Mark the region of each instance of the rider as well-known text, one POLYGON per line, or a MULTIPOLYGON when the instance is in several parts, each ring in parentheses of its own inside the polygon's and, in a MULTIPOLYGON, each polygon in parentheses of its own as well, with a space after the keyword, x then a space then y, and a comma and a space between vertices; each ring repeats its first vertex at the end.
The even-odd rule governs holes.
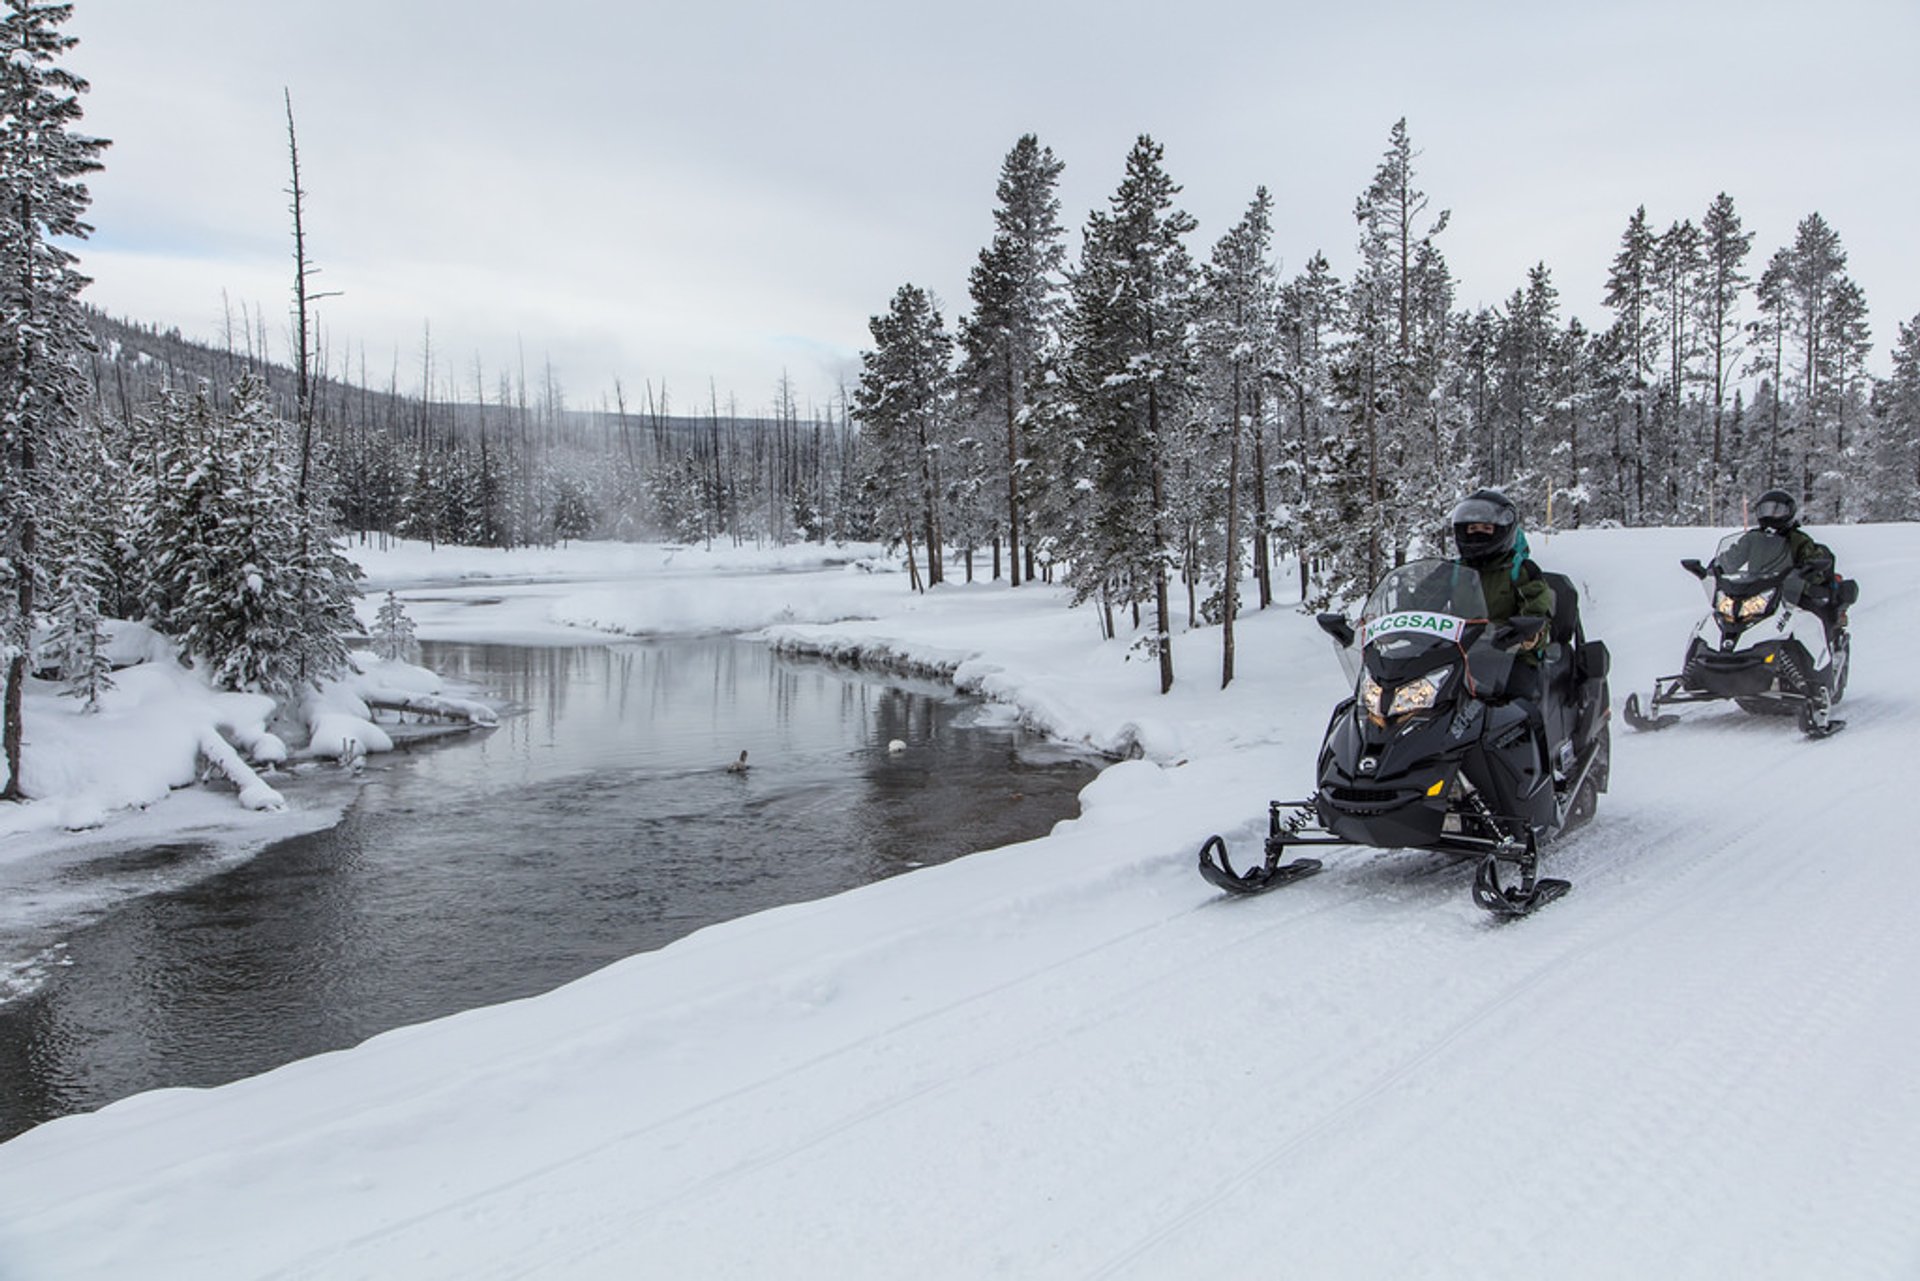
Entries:
MULTIPOLYGON (((1478 570, 1490 621, 1498 625, 1517 614, 1553 618, 1556 594, 1528 555, 1528 546, 1515 504, 1497 489, 1479 489, 1455 505, 1450 517, 1458 562, 1478 570)), ((1539 686, 1538 668, 1550 639, 1549 628, 1542 628, 1534 645, 1520 654, 1522 661, 1515 666, 1512 696, 1536 700, 1539 686)))
POLYGON ((1826 621, 1829 632, 1846 627, 1846 608, 1840 603, 1834 555, 1830 548, 1814 539, 1799 526, 1795 499, 1786 490, 1772 489, 1759 496, 1752 506, 1752 516, 1759 527, 1785 537, 1788 541, 1794 566, 1801 571, 1806 584, 1803 600, 1826 621))

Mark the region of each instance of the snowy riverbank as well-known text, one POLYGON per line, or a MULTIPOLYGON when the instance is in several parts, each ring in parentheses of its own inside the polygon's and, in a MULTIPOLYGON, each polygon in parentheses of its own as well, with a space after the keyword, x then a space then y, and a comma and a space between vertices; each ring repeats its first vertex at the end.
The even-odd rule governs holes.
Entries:
MULTIPOLYGON (((775 645, 939 669, 1061 737, 1143 757, 1109 767, 1053 836, 715 927, 542 996, 425 1024, 211 1091, 158 1091, 0 1143, 0 1277, 353 1276, 1081 1276, 1908 1277, 1920 1269, 1920 1092, 1910 1084, 1920 1025, 1910 998, 1920 959, 1904 906, 1920 891, 1908 820, 1886 806, 1920 701, 1897 672, 1897 641, 1920 621, 1920 527, 1822 529, 1862 588, 1845 733, 1814 744, 1783 723, 1711 708, 1659 736, 1617 732, 1612 790, 1593 825, 1551 855, 1575 891, 1533 920, 1499 927, 1467 902, 1467 869, 1418 856, 1334 852, 1324 875, 1260 900, 1224 902, 1192 868, 1199 840, 1220 830, 1241 857, 1258 845, 1267 798, 1302 794, 1341 678, 1323 636, 1292 608, 1242 617, 1236 682, 1219 689, 1217 630, 1177 636, 1175 692, 1050 589, 956 584, 924 596, 856 565, 745 576, 659 549, 570 549, 572 569, 530 569, 499 553, 433 553, 432 587, 401 590, 424 635, 634 633, 749 620, 775 645)), ((1536 558, 1583 583, 1588 630, 1613 647, 1615 701, 1673 667, 1702 600, 1676 559, 1712 551, 1712 532, 1651 530, 1535 536, 1536 558)), ((406 549, 366 556, 371 590, 426 580, 406 549)))

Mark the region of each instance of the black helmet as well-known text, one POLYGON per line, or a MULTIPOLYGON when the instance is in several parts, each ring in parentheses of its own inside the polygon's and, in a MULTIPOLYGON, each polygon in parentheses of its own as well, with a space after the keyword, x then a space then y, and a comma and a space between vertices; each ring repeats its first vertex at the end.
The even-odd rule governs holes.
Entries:
POLYGON ((1519 528, 1518 512, 1511 501, 1497 490, 1481 489, 1457 503, 1450 516, 1458 557, 1465 564, 1478 568, 1496 563, 1513 552, 1519 528), (1469 530, 1473 526, 1488 526, 1491 530, 1469 530))
POLYGON ((1753 505, 1752 513, 1758 527, 1784 534, 1796 526, 1796 504, 1794 499, 1786 490, 1774 489, 1761 494, 1753 505))

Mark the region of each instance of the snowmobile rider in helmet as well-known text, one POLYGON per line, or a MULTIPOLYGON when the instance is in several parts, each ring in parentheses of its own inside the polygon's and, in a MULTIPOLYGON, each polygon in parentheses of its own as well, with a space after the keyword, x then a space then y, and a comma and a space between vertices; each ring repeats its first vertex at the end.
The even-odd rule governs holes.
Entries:
MULTIPOLYGON (((1555 593, 1528 556, 1528 547, 1516 507, 1501 491, 1482 488, 1457 503, 1450 516, 1458 562, 1478 571, 1491 623, 1503 623, 1517 614, 1553 619, 1555 593)), ((1520 655, 1522 662, 1514 669, 1521 687, 1510 691, 1513 696, 1530 699, 1537 695, 1539 666, 1550 638, 1550 628, 1542 628, 1534 645, 1520 655)))
POLYGON ((1801 571, 1806 585, 1803 601, 1822 617, 1830 634, 1846 625, 1845 608, 1839 602, 1839 577, 1835 571, 1835 557, 1830 548, 1814 539, 1799 526, 1796 500, 1786 490, 1772 489, 1760 495, 1752 505, 1751 514, 1758 527, 1783 536, 1788 540, 1794 567, 1801 571))

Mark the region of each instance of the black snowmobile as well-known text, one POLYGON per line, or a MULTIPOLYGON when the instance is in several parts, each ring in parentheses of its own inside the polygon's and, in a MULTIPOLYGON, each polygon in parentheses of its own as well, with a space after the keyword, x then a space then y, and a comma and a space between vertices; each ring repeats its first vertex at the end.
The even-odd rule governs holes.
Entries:
MULTIPOLYGON (((1829 621, 1857 599, 1858 581, 1842 580, 1830 600, 1815 600, 1807 577, 1794 566, 1789 539, 1773 530, 1757 528, 1726 536, 1707 566, 1689 557, 1681 566, 1708 584, 1709 612, 1694 629, 1680 674, 1659 678, 1644 708, 1637 693, 1629 694, 1622 713, 1635 729, 1660 729, 1679 721, 1679 714, 1663 710, 1674 705, 1730 699, 1751 714, 1796 714, 1800 728, 1811 737, 1826 737, 1845 726, 1831 714, 1845 694, 1850 658, 1850 638, 1845 628, 1829 621)), ((1831 575, 1831 564, 1816 567, 1816 581, 1831 575)))
POLYGON ((1231 866, 1223 839, 1213 836, 1200 848, 1199 868, 1208 881, 1234 894, 1257 894, 1321 870, 1316 858, 1282 862, 1297 846, 1342 845, 1426 849, 1480 860, 1472 892, 1477 905, 1503 915, 1521 915, 1565 893, 1570 883, 1537 876, 1542 844, 1591 818, 1610 776, 1608 654, 1603 642, 1586 640, 1579 622, 1576 588, 1563 574, 1544 574, 1556 597, 1555 618, 1517 617, 1499 626, 1490 623, 1478 573, 1451 560, 1414 561, 1386 575, 1365 604, 1358 634, 1341 614, 1321 614, 1318 624, 1333 638, 1357 691, 1334 709, 1319 756, 1317 789, 1311 800, 1270 803, 1264 863, 1240 873, 1231 866), (1521 650, 1550 626, 1550 645, 1541 668, 1538 701, 1505 698, 1521 650), (1517 885, 1502 884, 1501 863, 1517 868, 1517 885))

